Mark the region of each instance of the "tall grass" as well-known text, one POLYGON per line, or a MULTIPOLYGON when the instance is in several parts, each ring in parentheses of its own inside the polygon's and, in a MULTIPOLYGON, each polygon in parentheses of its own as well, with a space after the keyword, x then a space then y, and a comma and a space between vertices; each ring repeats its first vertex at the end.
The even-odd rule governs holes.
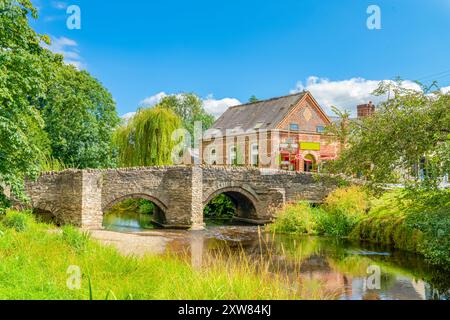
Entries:
POLYGON ((421 254, 430 262, 450 270, 450 190, 445 190, 432 194, 428 193, 409 195, 403 190, 385 192, 380 198, 371 197, 363 188, 352 186, 338 189, 331 193, 320 208, 313 208, 304 203, 290 204, 278 213, 276 221, 267 229, 281 233, 300 233, 341 237, 348 237, 358 240, 364 240, 376 243, 391 245, 397 248, 421 254))
POLYGON ((28 227, 22 229, 22 223, 16 223, 22 213, 8 211, 7 216, 1 220, 0 227, 0 299, 171 299, 300 299, 305 292, 311 293, 310 298, 330 298, 319 290, 306 290, 308 285, 299 286, 297 281, 275 274, 250 261, 244 256, 233 259, 217 259, 211 256, 205 256, 203 260, 204 267, 195 268, 185 259, 169 256, 146 256, 142 258, 120 255, 115 248, 101 245, 90 239, 88 235, 82 233, 71 227, 66 227, 60 232, 48 232, 48 226, 29 220, 30 215, 25 215, 28 227), (69 266, 78 266, 82 273, 81 286, 80 290, 70 290, 66 283, 71 275, 67 273, 69 266))
POLYGON ((369 202, 367 194, 359 187, 353 186, 339 189, 333 192, 325 199, 324 204, 320 207, 313 207, 308 203, 302 201, 286 205, 283 209, 278 212, 274 223, 268 227, 268 231, 283 233, 308 234, 314 234, 341 237, 347 237, 359 219, 365 214, 369 206, 369 202))

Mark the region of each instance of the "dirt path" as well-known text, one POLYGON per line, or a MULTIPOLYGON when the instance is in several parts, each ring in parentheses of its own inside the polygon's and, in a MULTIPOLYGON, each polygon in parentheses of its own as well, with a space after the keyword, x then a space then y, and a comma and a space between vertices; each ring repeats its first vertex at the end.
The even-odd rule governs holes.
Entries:
POLYGON ((166 249, 167 243, 171 241, 172 239, 155 234, 156 235, 146 235, 146 236, 130 233, 121 233, 103 230, 90 231, 92 238, 97 240, 106 245, 112 245, 118 249, 122 254, 127 255, 143 256, 146 254, 163 254, 166 249))

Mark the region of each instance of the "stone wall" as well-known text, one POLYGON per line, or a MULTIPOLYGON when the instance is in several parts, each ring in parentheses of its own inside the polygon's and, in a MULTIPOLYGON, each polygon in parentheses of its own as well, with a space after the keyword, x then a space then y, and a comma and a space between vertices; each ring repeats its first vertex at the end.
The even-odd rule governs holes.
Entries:
POLYGON ((70 170, 59 173, 50 173, 42 175, 37 181, 27 183, 27 192, 35 209, 52 213, 58 223, 75 225, 90 229, 102 228, 103 215, 111 206, 127 198, 142 198, 150 200, 156 204, 162 214, 157 222, 166 227, 191 227, 195 229, 203 228, 203 208, 208 202, 221 193, 227 194, 237 205, 237 217, 251 221, 264 223, 272 219, 275 211, 287 202, 301 199, 313 202, 320 202, 331 189, 315 180, 311 174, 255 168, 172 166, 170 167, 159 167, 101 170, 70 170))

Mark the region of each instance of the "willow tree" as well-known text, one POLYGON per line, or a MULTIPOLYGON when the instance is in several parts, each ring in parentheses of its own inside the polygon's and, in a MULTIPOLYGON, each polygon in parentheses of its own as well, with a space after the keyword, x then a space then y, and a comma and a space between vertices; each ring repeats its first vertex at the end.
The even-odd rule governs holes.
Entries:
POLYGON ((172 137, 174 132, 182 127, 182 121, 174 112, 166 108, 160 107, 146 109, 140 109, 137 113, 127 124, 118 128, 114 136, 114 143, 118 150, 119 166, 124 167, 159 165, 168 165, 172 163, 172 153, 177 143, 172 137))

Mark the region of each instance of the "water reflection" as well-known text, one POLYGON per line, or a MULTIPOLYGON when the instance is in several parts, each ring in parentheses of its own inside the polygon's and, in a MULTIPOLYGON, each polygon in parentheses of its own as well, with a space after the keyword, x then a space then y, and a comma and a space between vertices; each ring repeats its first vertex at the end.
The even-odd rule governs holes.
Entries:
POLYGON ((444 271, 429 265, 418 256, 390 248, 331 238, 266 234, 256 227, 240 226, 209 226, 206 231, 197 232, 161 230, 142 231, 142 220, 131 222, 130 219, 116 218, 107 222, 119 223, 119 226, 109 227, 120 231, 123 227, 128 232, 134 232, 143 236, 162 235, 169 239, 165 251, 187 257, 195 268, 207 267, 211 262, 211 256, 215 259, 231 259, 242 258, 243 253, 250 264, 264 268, 275 275, 281 274, 289 278, 291 285, 301 284, 304 289, 302 296, 314 296, 314 292, 320 291, 330 298, 350 300, 413 300, 450 299, 450 276, 444 271), (380 269, 380 288, 373 288, 368 270, 372 265, 380 269))
POLYGON ((146 214, 142 214, 131 212, 125 212, 127 213, 115 214, 105 214, 103 222, 104 227, 108 230, 120 232, 145 230, 148 229, 152 229, 155 227, 152 223, 152 215, 146 214))

